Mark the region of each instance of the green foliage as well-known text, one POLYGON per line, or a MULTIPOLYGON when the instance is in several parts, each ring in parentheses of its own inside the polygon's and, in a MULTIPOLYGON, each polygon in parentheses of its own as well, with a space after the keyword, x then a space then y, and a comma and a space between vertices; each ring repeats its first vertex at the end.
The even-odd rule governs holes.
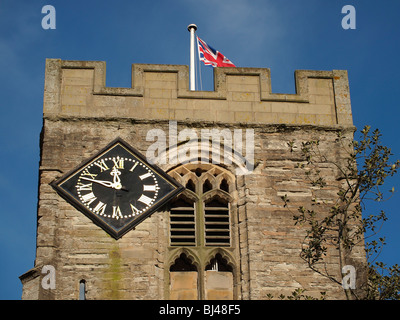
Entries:
MULTIPOLYGON (((320 144, 318 140, 302 142, 299 150, 303 160, 295 167, 305 169, 305 175, 313 188, 320 189, 328 187, 338 189, 336 201, 332 204, 328 204, 321 200, 313 198, 309 208, 299 207, 293 217, 295 224, 307 225, 306 234, 301 252, 301 257, 311 269, 338 284, 342 284, 342 279, 337 279, 328 273, 322 266, 329 246, 333 246, 339 251, 340 265, 345 265, 346 259, 353 248, 364 241, 368 240, 365 244, 368 261, 368 281, 362 286, 366 293, 360 295, 351 290, 345 290, 347 298, 388 299, 398 299, 400 294, 399 271, 399 266, 387 267, 380 263, 374 263, 385 242, 384 238, 374 238, 387 218, 384 211, 366 215, 366 203, 370 200, 377 202, 387 200, 394 192, 394 187, 385 193, 381 190, 385 180, 395 174, 400 165, 400 160, 390 163, 391 150, 387 147, 381 145, 381 134, 378 129, 372 132, 370 126, 365 126, 360 132, 360 141, 350 141, 342 132, 338 132, 335 142, 339 146, 340 154, 323 154, 320 150, 320 144), (328 185, 326 178, 321 172, 321 164, 328 164, 338 172, 336 185, 328 185)), ((288 146, 291 152, 296 152, 297 147, 294 141, 289 141, 288 146)), ((290 199, 285 194, 282 198, 285 207, 289 208, 290 199)))
MULTIPOLYGON (((286 296, 282 294, 280 294, 277 298, 280 300, 325 300, 326 296, 326 292, 320 292, 320 297, 318 298, 313 297, 309 295, 304 294, 306 290, 301 288, 298 288, 291 293, 291 295, 286 296)), ((275 298, 272 294, 267 294, 267 300, 271 300, 275 298)))
POLYGON ((375 262, 374 264, 370 264, 368 271, 369 287, 367 293, 366 299, 377 300, 400 300, 400 266, 396 264, 389 267, 385 264, 381 262, 375 262))

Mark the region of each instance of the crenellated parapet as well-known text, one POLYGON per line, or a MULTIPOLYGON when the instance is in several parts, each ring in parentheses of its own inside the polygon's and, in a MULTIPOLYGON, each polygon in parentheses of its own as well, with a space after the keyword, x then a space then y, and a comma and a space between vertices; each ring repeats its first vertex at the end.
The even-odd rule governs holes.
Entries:
POLYGON ((271 124, 346 126, 353 126, 347 71, 342 70, 324 71, 296 70, 295 75, 296 94, 272 93, 270 70, 266 68, 214 68, 214 91, 189 91, 189 66, 176 65, 132 64, 132 88, 106 87, 106 63, 97 61, 65 61, 57 59, 47 59, 46 64, 46 71, 44 101, 44 117, 117 118, 128 118, 140 120, 151 120, 204 121, 224 123, 271 124))
POLYGON ((294 75, 295 94, 272 93, 270 69, 264 68, 214 68, 214 91, 189 91, 189 66, 175 65, 132 64, 132 84, 130 88, 106 87, 106 62, 47 59, 46 64, 43 121, 40 143, 36 252, 34 267, 20 276, 23 286, 23 299, 77 299, 83 296, 89 300, 126 299, 132 300, 191 299, 267 299, 291 294, 300 287, 306 290, 308 295, 318 298, 322 290, 328 299, 345 299, 343 287, 330 279, 341 279, 343 262, 357 269, 357 282, 362 283, 366 262, 364 244, 360 242, 344 262, 340 259, 342 254, 334 243, 327 243, 324 270, 330 278, 310 269, 299 255, 307 232, 306 226, 294 224, 292 212, 318 204, 318 216, 322 218, 338 200, 338 195, 344 183, 338 167, 347 167, 348 150, 342 146, 352 142, 354 132, 347 72, 338 70, 328 71, 297 70, 294 75), (161 191, 163 180, 149 177, 150 170, 143 160, 153 163, 184 187, 184 191, 176 198, 151 211, 145 218, 117 239, 110 235, 108 225, 128 224, 128 219, 148 208, 161 191), (321 157, 315 157, 311 165, 304 156, 301 143, 316 140, 321 157), (309 173, 318 172, 328 183, 323 189, 314 185, 309 173), (67 176, 65 193, 53 187, 67 176), (114 147, 115 141, 124 142, 119 149, 114 147), (337 144, 338 131, 343 139, 337 144), (287 204, 283 201, 285 197, 291 201, 287 204))

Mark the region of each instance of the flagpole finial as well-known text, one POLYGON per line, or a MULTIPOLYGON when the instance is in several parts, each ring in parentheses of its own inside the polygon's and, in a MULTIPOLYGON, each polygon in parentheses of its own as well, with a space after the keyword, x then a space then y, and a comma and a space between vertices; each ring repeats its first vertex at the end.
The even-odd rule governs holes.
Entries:
POLYGON ((192 28, 193 28, 195 32, 197 29, 197 25, 195 24, 189 24, 187 28, 190 33, 192 28))

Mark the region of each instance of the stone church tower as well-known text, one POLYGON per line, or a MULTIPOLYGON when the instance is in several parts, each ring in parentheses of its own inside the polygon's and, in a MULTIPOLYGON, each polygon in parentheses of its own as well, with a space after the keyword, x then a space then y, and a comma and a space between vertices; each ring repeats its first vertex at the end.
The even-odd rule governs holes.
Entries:
MULTIPOLYGON (((309 205, 315 192, 305 177, 304 170, 296 167, 300 153, 290 153, 287 142, 319 139, 321 149, 340 155, 333 142, 339 129, 351 140, 354 132, 347 75, 346 71, 315 71, 301 70, 295 72, 296 94, 272 94, 270 70, 261 68, 214 68, 214 91, 190 91, 188 66, 133 64, 132 69, 132 88, 113 88, 105 86, 106 66, 104 62, 48 59, 46 63, 37 220, 37 247, 34 267, 20 277, 23 284, 22 299, 266 299, 268 295, 290 294, 297 288, 305 288, 308 294, 318 297, 321 291, 326 291, 329 298, 337 299, 344 298, 343 289, 338 285, 310 270, 299 256, 305 233, 301 227, 294 225, 292 214, 283 205, 281 197, 288 194, 293 208, 309 205), (130 193, 130 212, 99 197, 108 192, 117 196, 130 193), (139 169, 145 170, 133 184, 141 183, 139 202, 133 202, 134 192, 124 179, 139 169), (125 158, 109 144, 121 138, 125 158), (176 191, 170 199, 158 197, 167 187, 176 191), (158 182, 143 184, 145 177, 158 182), (157 158, 143 164, 152 154, 157 158), (155 163, 158 170, 149 168, 155 163), (159 206, 152 207, 161 198, 159 206)), ((332 274, 340 273, 338 253, 333 250, 325 257, 332 274)), ((365 251, 360 247, 354 250, 354 261, 365 264, 365 251)), ((323 173, 334 181, 336 172, 334 167, 326 166, 323 173)), ((336 190, 327 190, 322 197, 328 201, 336 196, 336 190)))

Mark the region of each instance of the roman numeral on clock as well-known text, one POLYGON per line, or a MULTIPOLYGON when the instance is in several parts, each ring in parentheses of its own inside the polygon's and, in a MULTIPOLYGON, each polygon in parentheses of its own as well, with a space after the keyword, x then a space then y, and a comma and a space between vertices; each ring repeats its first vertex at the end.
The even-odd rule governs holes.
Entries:
POLYGON ((143 185, 143 191, 156 191, 156 185, 143 185))
POLYGON ((97 175, 98 174, 93 174, 88 171, 88 169, 86 169, 82 172, 82 176, 90 176, 91 179, 94 179, 97 175))
POLYGON ((76 186, 76 188, 80 191, 92 191, 92 183, 86 184, 82 184, 80 181, 76 186))
POLYGON ((140 179, 143 180, 151 176, 151 173, 150 172, 146 172, 148 173, 139 176, 140 179))
POLYGON ((113 211, 112 218, 116 218, 118 220, 119 218, 123 218, 121 211, 119 206, 113 206, 113 211))
POLYGON ((153 199, 147 196, 142 194, 138 200, 139 201, 147 205, 150 205, 152 203, 153 199))
POLYGON ((118 157, 115 159, 116 158, 112 158, 112 160, 114 163, 114 167, 116 167, 118 169, 124 169, 124 159, 118 157))
POLYGON ((133 171, 136 167, 138 164, 138 162, 136 162, 129 171, 132 172, 133 172, 133 171))
POLYGON ((102 172, 109 169, 109 168, 106 164, 104 160, 103 158, 101 161, 93 163, 101 169, 101 173, 102 172))
POLYGON ((94 195, 94 193, 92 192, 87 194, 86 194, 82 196, 82 200, 89 205, 98 198, 94 195))
POLYGON ((106 204, 105 204, 100 201, 99 202, 93 210, 95 213, 104 214, 106 206, 106 204))
POLYGON ((132 210, 132 214, 134 215, 138 215, 139 214, 139 210, 134 206, 131 204, 130 205, 132 210))

